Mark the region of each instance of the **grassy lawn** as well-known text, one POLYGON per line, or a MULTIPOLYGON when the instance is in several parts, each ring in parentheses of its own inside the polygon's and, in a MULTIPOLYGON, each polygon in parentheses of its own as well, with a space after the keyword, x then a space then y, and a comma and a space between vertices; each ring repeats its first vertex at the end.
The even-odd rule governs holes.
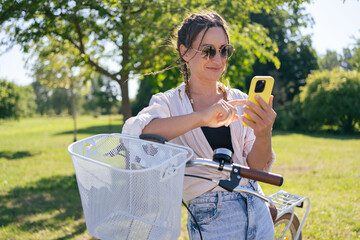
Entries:
MULTIPOLYGON (((34 118, 17 121, 3 121, 0 127, 0 239, 94 239, 87 233, 73 168, 70 156, 67 152, 67 146, 73 141, 72 130, 73 124, 71 118, 34 118)), ((277 156, 277 160, 273 168, 273 172, 282 174, 285 179, 284 185, 280 188, 262 184, 265 193, 270 194, 282 189, 292 193, 310 197, 311 207, 303 233, 304 239, 360 239, 360 136, 310 135, 278 132, 273 135, 273 146, 277 156)), ((96 118, 83 116, 78 119, 78 140, 98 133, 115 132, 120 132, 122 120, 119 116, 112 116, 112 129, 108 127, 109 117, 96 118)), ((183 210, 182 225, 183 230, 180 239, 186 239, 186 212, 183 210)), ((299 209, 299 216, 304 213, 299 209)))

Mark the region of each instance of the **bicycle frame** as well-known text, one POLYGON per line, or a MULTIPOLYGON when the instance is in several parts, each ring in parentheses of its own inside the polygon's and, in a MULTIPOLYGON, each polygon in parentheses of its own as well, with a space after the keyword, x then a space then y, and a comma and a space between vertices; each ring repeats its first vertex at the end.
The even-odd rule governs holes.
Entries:
MULTIPOLYGON (((211 179, 211 181, 229 191, 241 192, 251 194, 261 199, 277 209, 277 215, 274 223, 283 216, 288 213, 292 214, 289 222, 280 239, 284 239, 295 217, 297 218, 295 211, 295 207, 302 207, 305 201, 307 202, 307 208, 299 227, 298 228, 294 239, 296 240, 300 237, 303 226, 310 209, 310 198, 289 193, 282 190, 267 197, 257 192, 238 186, 241 176, 242 177, 266 183, 278 186, 281 186, 283 182, 283 178, 279 175, 258 170, 247 167, 234 164, 224 164, 224 161, 220 163, 207 159, 201 158, 198 158, 187 161, 186 167, 199 166, 207 167, 228 172, 236 176, 229 181, 225 180, 211 179), (230 182, 230 184, 224 184, 224 182, 230 182)), ((167 140, 159 136, 150 134, 151 135, 141 135, 140 138, 151 139, 163 143, 167 140)), ((196 178, 201 176, 192 176, 196 178)))

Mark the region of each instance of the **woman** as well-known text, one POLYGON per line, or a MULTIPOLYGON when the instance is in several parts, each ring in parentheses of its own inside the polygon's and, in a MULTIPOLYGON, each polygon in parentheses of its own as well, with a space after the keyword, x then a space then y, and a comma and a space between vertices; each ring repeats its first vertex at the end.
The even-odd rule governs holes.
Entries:
MULTIPOLYGON (((123 128, 123 133, 137 135, 144 133, 157 134, 175 143, 191 147, 194 151, 195 157, 212 158, 213 150, 222 147, 233 150, 233 162, 254 168, 269 171, 275 159, 271 145, 271 133, 276 114, 272 108, 272 96, 269 103, 257 98, 260 108, 247 100, 247 95, 238 90, 226 87, 218 81, 225 74, 229 57, 233 50, 230 41, 226 23, 220 15, 214 12, 198 14, 192 14, 184 20, 178 32, 177 45, 184 81, 181 85, 164 93, 160 93, 153 96, 148 107, 144 109, 135 117, 128 119, 123 128), (244 117, 245 112, 254 120, 251 121, 244 117), (245 104, 254 110, 252 111, 243 106, 245 104), (241 121, 245 123, 250 127, 244 127, 241 121)), ((273 239, 273 226, 270 214, 264 202, 256 197, 241 193, 230 193, 208 181, 189 177, 185 177, 183 195, 184 200, 189 202, 189 208, 193 212, 201 230, 204 239, 273 239)), ((186 168, 187 173, 218 179, 225 179, 229 176, 216 170, 209 170, 198 167, 186 168)), ((193 219, 189 216, 187 225, 190 239, 199 239, 199 234, 193 219)), ((240 185, 257 191, 261 191, 257 182, 242 178, 240 185)))

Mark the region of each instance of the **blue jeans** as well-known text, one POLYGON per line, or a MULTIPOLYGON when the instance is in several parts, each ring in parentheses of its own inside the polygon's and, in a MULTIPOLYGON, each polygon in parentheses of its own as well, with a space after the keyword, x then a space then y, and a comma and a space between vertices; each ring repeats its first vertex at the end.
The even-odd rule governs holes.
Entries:
MULTIPOLYGON (((264 201, 250 194, 229 192, 208 192, 194 199, 189 202, 189 208, 195 217, 199 225, 204 240, 209 240, 214 239, 218 240, 253 239, 262 239, 260 240, 274 239, 274 229, 272 219, 267 206, 264 201)), ((188 220, 187 227, 190 240, 200 239, 200 235, 195 223, 190 214, 188 214, 188 220)), ((243 187, 261 192, 260 186, 255 182, 251 182, 243 187)))

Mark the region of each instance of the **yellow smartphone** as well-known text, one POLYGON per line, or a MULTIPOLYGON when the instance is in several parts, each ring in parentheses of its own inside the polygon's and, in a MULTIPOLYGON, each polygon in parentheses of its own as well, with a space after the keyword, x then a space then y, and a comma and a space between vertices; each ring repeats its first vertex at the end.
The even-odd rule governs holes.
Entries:
MULTIPOLYGON (((248 96, 248 100, 254 103, 258 106, 260 106, 255 99, 256 94, 257 95, 261 96, 264 101, 268 103, 269 103, 270 98, 274 83, 274 78, 270 76, 256 76, 252 79, 251 83, 248 96)), ((248 119, 252 121, 252 120, 245 112, 244 116, 248 119)), ((247 123, 242 122, 244 126, 248 127, 247 123)))

